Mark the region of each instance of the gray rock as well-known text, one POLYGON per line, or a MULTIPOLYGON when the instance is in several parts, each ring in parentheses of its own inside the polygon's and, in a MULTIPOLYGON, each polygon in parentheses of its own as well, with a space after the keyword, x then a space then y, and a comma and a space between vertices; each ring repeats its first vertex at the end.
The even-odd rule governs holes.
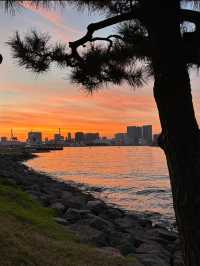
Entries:
POLYGON ((138 221, 141 226, 146 229, 151 229, 152 227, 152 222, 149 220, 143 219, 141 219, 138 221))
POLYGON ((55 222, 56 222, 62 225, 68 225, 69 223, 67 220, 59 217, 56 217, 54 218, 55 222))
MULTIPOLYGON (((135 251, 135 245, 136 247, 134 237, 130 234, 118 232, 116 231, 114 231, 112 232, 108 235, 109 239, 110 245, 114 247, 124 246, 124 244, 131 243, 129 244, 133 247, 131 249, 133 253, 133 248, 135 251)), ((128 253, 130 253, 129 251, 128 253)))
POLYGON ((95 200, 91 201, 88 201, 86 207, 87 208, 97 215, 102 212, 106 210, 104 209, 107 209, 107 207, 105 203, 99 200, 95 200))
POLYGON ((60 214, 62 214, 64 212, 65 208, 65 207, 62 203, 58 202, 54 203, 49 207, 55 210, 60 214))
POLYGON ((81 242, 87 243, 91 243, 94 244, 99 247, 106 246, 108 245, 108 243, 107 239, 106 234, 100 231, 95 229, 90 226, 89 225, 76 223, 76 224, 71 225, 69 228, 76 233, 79 238, 80 238, 81 242))
POLYGON ((63 204, 64 205, 68 208, 82 209, 85 208, 87 202, 86 198, 82 195, 80 194, 82 193, 74 193, 70 191, 64 191, 61 196, 61 201, 63 204))
POLYGON ((121 218, 124 216, 124 212, 119 209, 111 207, 109 207, 102 209, 98 214, 98 215, 107 220, 113 221, 114 219, 121 218))
POLYGON ((152 236, 154 237, 158 236, 157 237, 165 239, 165 240, 174 242, 177 238, 177 234, 173 232, 166 230, 168 229, 158 228, 154 228, 150 230, 148 230, 147 234, 148 232, 148 236, 152 236))
POLYGON ((119 217, 120 218, 124 216, 124 212, 122 210, 115 208, 109 208, 108 212, 110 217, 114 219, 119 217))
POLYGON ((146 254, 139 254, 141 255, 136 255, 136 258, 141 262, 143 266, 170 266, 170 264, 164 260, 156 256, 150 256, 146 254))
POLYGON ((81 210, 70 208, 69 208, 64 215, 64 216, 69 222, 74 223, 82 219, 86 219, 87 218, 91 215, 90 211, 86 210, 81 210))
POLYGON ((126 237, 125 237, 123 233, 116 231, 112 231, 114 232, 110 232, 109 236, 108 234, 110 245, 114 247, 119 246, 121 244, 122 240, 128 236, 126 234, 126 237))
POLYGON ((89 218, 87 221, 90 226, 96 229, 104 232, 109 233, 113 230, 113 225, 108 221, 98 216, 92 215, 91 215, 87 218, 89 218))
POLYGON ((131 254, 135 252, 135 250, 134 243, 132 243, 128 241, 125 239, 123 241, 123 238, 119 246, 117 246, 117 247, 124 256, 128 256, 126 255, 131 254))
POLYGON ((119 218, 115 219, 115 221, 116 225, 117 225, 123 230, 130 231, 135 230, 140 227, 141 227, 138 223, 138 222, 131 218, 127 216, 126 216, 122 218, 119 218))
MULTIPOLYGON (((136 250, 136 253, 139 254, 146 254, 145 257, 152 258, 159 258, 159 259, 164 261, 169 264, 165 264, 168 265, 170 264, 171 255, 170 252, 167 251, 163 246, 158 243, 153 241, 149 241, 149 242, 142 243, 136 250)), ((159 264, 162 265, 166 265, 164 264, 159 264)), ((155 265, 157 265, 156 263, 155 265)))

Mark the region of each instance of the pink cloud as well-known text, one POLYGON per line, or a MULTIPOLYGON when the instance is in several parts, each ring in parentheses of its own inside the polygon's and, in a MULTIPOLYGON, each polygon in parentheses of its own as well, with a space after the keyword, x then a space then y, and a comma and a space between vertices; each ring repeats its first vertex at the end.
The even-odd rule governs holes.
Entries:
MULTIPOLYGON (((23 3, 23 7, 30 10, 35 13, 39 15, 55 26, 64 30, 68 33, 73 33, 80 34, 80 31, 71 27, 67 26, 63 20, 62 15, 57 12, 54 10, 48 9, 41 7, 38 8, 32 4, 28 1, 26 1, 23 3)), ((65 38, 66 40, 66 35, 65 38)))

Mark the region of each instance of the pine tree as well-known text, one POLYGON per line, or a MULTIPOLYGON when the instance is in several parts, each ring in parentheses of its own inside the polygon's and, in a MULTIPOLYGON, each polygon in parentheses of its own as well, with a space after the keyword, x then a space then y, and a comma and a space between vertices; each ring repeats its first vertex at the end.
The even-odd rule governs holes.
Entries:
MULTIPOLYGON (((69 0, 61 1, 79 8, 89 8, 91 12, 99 11, 105 13, 107 18, 99 22, 90 24, 87 29, 87 33, 80 39, 67 45, 58 44, 53 47, 49 45, 49 37, 45 34, 41 35, 33 31, 22 40, 18 32, 8 43, 12 48, 14 57, 18 59, 20 65, 37 72, 47 71, 52 62, 56 62, 58 66, 71 68, 71 81, 80 84, 91 92, 108 84, 121 84, 125 82, 135 87, 140 86, 150 77, 154 77, 154 86, 153 91, 159 114, 162 131, 159 138, 159 145, 164 150, 168 165, 177 224, 183 249, 184 260, 186 266, 200 266, 200 141, 199 130, 194 111, 192 99, 189 72, 190 67, 200 67, 200 15, 198 11, 200 1, 161 0, 69 0), (96 37, 96 31, 119 23, 118 31, 113 32, 111 36, 96 37), (188 26, 188 22, 193 24, 192 30, 188 26)), ((18 1, 6 1, 12 3, 18 1)))

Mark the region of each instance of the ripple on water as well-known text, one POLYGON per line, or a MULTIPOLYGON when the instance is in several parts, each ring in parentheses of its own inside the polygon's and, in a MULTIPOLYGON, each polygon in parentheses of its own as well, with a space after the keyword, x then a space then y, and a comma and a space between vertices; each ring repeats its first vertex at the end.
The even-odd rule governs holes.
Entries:
POLYGON ((174 216, 169 178, 164 155, 161 149, 153 147, 120 147, 109 147, 77 148, 69 147, 61 151, 57 151, 49 153, 42 153, 36 158, 27 162, 28 166, 40 171, 47 172, 53 175, 58 179, 77 184, 85 190, 93 191, 97 197, 104 199, 108 203, 116 204, 124 209, 160 213, 162 217, 165 221, 173 221, 174 216))

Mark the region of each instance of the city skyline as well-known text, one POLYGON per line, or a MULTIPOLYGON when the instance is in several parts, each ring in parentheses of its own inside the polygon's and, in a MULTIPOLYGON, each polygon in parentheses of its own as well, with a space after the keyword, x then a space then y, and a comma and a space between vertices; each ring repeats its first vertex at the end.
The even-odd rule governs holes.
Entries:
POLYGON ((111 139, 116 138, 116 135, 124 134, 128 134, 128 128, 131 127, 137 127, 135 128, 142 127, 140 128, 151 126, 152 130, 152 136, 155 135, 159 134, 161 132, 155 132, 153 129, 152 125, 149 124, 143 125, 133 124, 128 126, 127 125, 119 132, 117 131, 112 134, 114 135, 108 136, 104 135, 100 132, 99 131, 94 129, 93 131, 86 131, 78 129, 78 130, 73 132, 66 129, 60 128, 55 129, 55 131, 52 131, 51 135, 47 134, 46 135, 44 131, 37 129, 35 131, 35 129, 28 131, 29 130, 25 130, 25 134, 23 139, 18 136, 13 128, 12 127, 8 133, 3 135, 0 131, 0 140, 5 138, 8 140, 16 139, 20 141, 27 141, 28 137, 30 133, 41 133, 41 138, 43 142, 46 139, 53 139, 58 135, 63 136, 65 139, 71 137, 69 138, 75 139, 77 133, 82 133, 86 135, 89 134, 99 134, 99 137, 102 138, 109 138, 111 139))
MULTIPOLYGON (((151 81, 143 87, 134 91, 129 87, 123 84, 120 87, 114 86, 95 92, 92 96, 88 94, 74 84, 70 84, 67 71, 54 68, 49 72, 44 75, 37 76, 30 72, 18 67, 12 57, 9 47, 5 44, 18 28, 23 34, 32 28, 38 29, 41 32, 49 32, 53 37, 53 41, 63 41, 67 42, 79 38, 82 34, 89 23, 93 21, 99 20, 99 15, 90 15, 67 8, 63 13, 59 9, 53 10, 45 10, 41 8, 37 10, 27 5, 22 11, 17 11, 15 16, 0 10, 1 14, 0 19, 1 25, 6 25, 7 29, 2 26, 0 29, 1 36, 0 51, 4 56, 4 60, 1 66, 0 95, 0 135, 10 135, 10 129, 13 128, 17 137, 23 140, 26 136, 26 132, 32 130, 36 131, 41 130, 48 137, 52 137, 55 131, 60 127, 65 133, 69 132, 84 131, 92 132, 97 131, 103 135, 109 137, 113 136, 115 132, 121 132, 126 125, 130 123, 134 123, 139 125, 151 123, 153 126, 155 134, 160 132, 160 125, 156 108, 153 97, 152 90, 153 85, 151 81)), ((198 102, 198 97, 200 93, 197 89, 199 79, 193 74, 192 79, 194 101, 198 121, 200 121, 200 106, 198 102)))

